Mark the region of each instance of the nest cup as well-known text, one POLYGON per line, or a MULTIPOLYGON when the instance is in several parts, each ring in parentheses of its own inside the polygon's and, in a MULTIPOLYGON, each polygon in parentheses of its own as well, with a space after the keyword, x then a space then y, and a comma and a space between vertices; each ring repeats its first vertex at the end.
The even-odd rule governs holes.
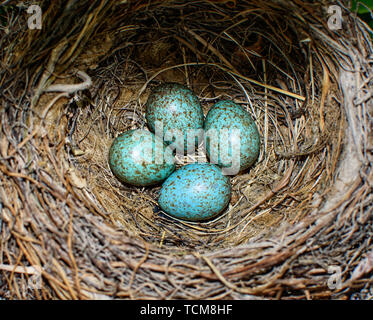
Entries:
MULTIPOLYGON (((368 28, 340 1, 331 12, 325 1, 314 1, 310 4, 294 1, 103 1, 99 2, 81 1, 72 3, 41 1, 42 25, 41 30, 28 28, 26 7, 8 5, 3 11, 8 23, 7 32, 2 33, 0 91, 1 119, 0 154, 0 233, 0 297, 23 299, 105 299, 109 298, 154 299, 272 299, 365 298, 373 295, 371 278, 373 256, 372 239, 372 88, 373 63, 372 44, 368 28), (249 170, 232 177, 232 199, 227 209, 211 221, 195 223, 174 219, 161 211, 157 204, 160 186, 141 188, 122 184, 111 173, 108 163, 108 152, 113 139, 120 133, 129 129, 146 128, 145 103, 153 87, 164 82, 179 82, 191 88, 200 100, 205 114, 216 101, 230 99, 246 108, 258 126, 262 140, 259 158, 249 170), (343 24, 338 26, 339 14, 343 16, 343 24)), ((177 159, 178 166, 197 161, 208 161, 201 147, 196 154, 177 159)))

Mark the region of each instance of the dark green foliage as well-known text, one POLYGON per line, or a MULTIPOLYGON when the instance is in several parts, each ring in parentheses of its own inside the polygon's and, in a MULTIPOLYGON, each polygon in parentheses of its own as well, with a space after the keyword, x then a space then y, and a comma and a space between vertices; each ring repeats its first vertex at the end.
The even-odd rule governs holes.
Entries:
POLYGON ((352 6, 351 11, 353 12, 357 12, 358 16, 369 25, 372 30, 373 30, 373 17, 372 13, 373 7, 373 0, 365 0, 359 1, 353 0, 352 2, 352 6))

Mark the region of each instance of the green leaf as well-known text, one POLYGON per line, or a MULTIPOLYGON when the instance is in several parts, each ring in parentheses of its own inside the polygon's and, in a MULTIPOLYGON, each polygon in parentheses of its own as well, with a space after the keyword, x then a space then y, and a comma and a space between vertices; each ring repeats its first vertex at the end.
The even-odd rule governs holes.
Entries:
POLYGON ((356 11, 357 6, 358 6, 358 13, 359 15, 362 14, 369 13, 369 12, 368 8, 373 9, 373 0, 362 0, 358 1, 354 0, 352 2, 352 6, 351 11, 354 12, 356 11), (358 3, 360 3, 359 6, 358 3))

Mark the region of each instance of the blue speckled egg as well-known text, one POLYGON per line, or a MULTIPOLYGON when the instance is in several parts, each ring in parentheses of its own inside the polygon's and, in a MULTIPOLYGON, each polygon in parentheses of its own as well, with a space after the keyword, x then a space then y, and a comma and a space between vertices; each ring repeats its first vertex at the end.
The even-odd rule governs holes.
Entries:
POLYGON ((159 183, 166 179, 175 169, 174 158, 171 151, 167 149, 163 142, 151 132, 144 130, 129 130, 119 135, 113 142, 109 151, 109 165, 113 173, 120 181, 137 186, 147 186, 159 183))
POLYGON ((174 143, 174 147, 181 153, 189 151, 193 152, 198 141, 203 139, 203 131, 204 115, 198 98, 190 89, 183 85, 175 83, 165 83, 155 88, 149 96, 146 105, 146 117, 149 129, 158 136, 163 136, 166 144, 174 143), (180 136, 177 140, 173 134, 180 136))
POLYGON ((223 167, 223 174, 234 175, 250 167, 256 160, 259 154, 260 148, 260 137, 258 129, 254 121, 249 114, 244 108, 230 100, 218 101, 209 111, 204 122, 206 152, 211 162, 223 167))
POLYGON ((218 166, 208 163, 196 163, 186 165, 177 170, 163 183, 158 202, 160 207, 170 215, 184 220, 197 221, 205 220, 213 217, 220 213, 229 203, 231 195, 231 186, 229 177, 222 174, 221 170, 218 166))

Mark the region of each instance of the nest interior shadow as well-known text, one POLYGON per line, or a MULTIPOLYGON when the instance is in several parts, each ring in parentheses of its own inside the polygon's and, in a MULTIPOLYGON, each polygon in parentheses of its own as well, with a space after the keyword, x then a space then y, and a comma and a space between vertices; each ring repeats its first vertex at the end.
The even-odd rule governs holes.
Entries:
MULTIPOLYGON (((333 31, 328 24, 327 5, 317 1, 307 4, 296 1, 212 1, 113 1, 54 3, 42 2, 43 26, 41 30, 27 30, 27 15, 22 7, 8 6, 4 13, 10 24, 1 39, 2 47, 1 93, 0 190, 1 230, 0 291, 6 297, 65 298, 171 298, 194 299, 216 298, 237 299, 258 297, 286 298, 349 297, 355 290, 370 289, 372 221, 371 209, 372 105, 372 46, 366 26, 340 2, 339 7, 346 19, 342 29, 333 31), (108 165, 108 151, 113 140, 118 134, 129 129, 146 128, 145 103, 150 92, 157 84, 170 81, 186 84, 200 99, 205 115, 214 103, 223 99, 230 99, 245 107, 257 124, 261 135, 261 151, 257 162, 247 171, 232 177, 232 197, 228 208, 216 218, 208 222, 194 223, 173 219, 159 209, 157 202, 160 186, 140 188, 123 184, 114 177, 108 165), (341 287, 328 286, 330 265, 342 267, 341 287), (28 279, 40 271, 41 275, 38 289, 30 287, 28 279), (87 86, 78 86, 85 78, 87 86)), ((178 166, 195 161, 208 161, 201 147, 196 155, 178 159, 178 166)))

